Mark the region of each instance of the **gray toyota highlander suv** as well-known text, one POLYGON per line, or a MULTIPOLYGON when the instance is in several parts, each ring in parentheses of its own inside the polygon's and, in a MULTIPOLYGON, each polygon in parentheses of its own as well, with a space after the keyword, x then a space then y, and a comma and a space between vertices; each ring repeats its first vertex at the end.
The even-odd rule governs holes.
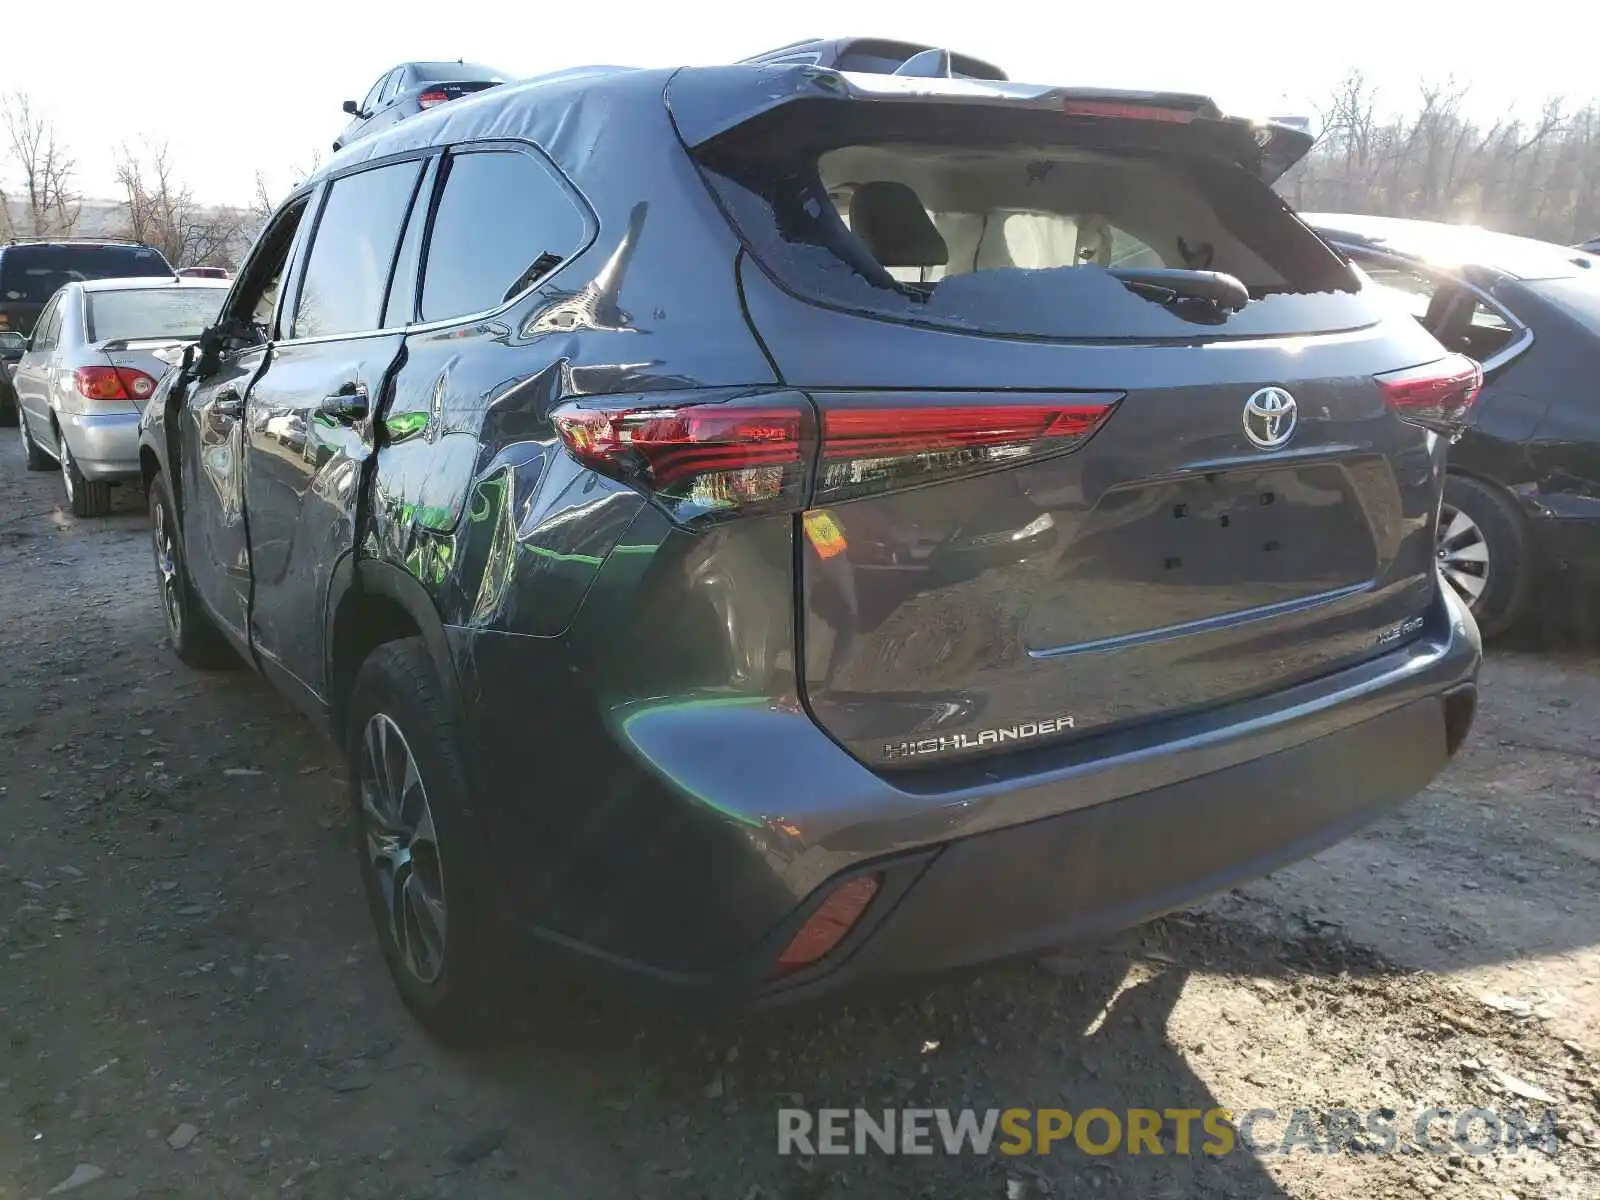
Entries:
POLYGON ((1473 719, 1480 648, 1475 624, 1435 571, 1434 538, 1447 450, 1481 375, 1386 303, 1277 199, 1268 183, 1310 145, 1302 130, 1226 118, 1205 98, 755 64, 675 70, 585 70, 496 88, 372 134, 333 159, 282 205, 187 367, 169 373, 145 412, 142 457, 168 634, 186 662, 245 657, 346 749, 359 869, 392 975, 413 1012, 442 1036, 469 1036, 508 952, 558 958, 703 1007, 785 1002, 865 977, 972 963, 1127 926, 1317 851, 1418 793, 1459 748, 1473 719))

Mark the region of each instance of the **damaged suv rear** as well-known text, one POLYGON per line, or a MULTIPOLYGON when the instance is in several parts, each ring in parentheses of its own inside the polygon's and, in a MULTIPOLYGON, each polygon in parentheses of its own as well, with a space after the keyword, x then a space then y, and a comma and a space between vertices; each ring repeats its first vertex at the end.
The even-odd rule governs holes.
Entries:
POLYGON ((1445 765, 1471 727, 1480 650, 1473 621, 1435 575, 1433 545, 1447 446, 1482 377, 1381 301, 1273 195, 1269 183, 1308 143, 1299 130, 1226 119, 1204 98, 869 74, 762 63, 671 72, 595 70, 509 85, 363 140, 290 197, 193 366, 167 378, 145 435, 163 593, 179 651, 231 643, 348 748, 362 872, 393 975, 414 1012, 446 1036, 470 1030, 506 936, 698 1003, 778 1003, 868 976, 966 964, 1119 928, 1314 852, 1414 795, 1445 765), (334 263, 375 258, 375 294, 347 303, 334 263))

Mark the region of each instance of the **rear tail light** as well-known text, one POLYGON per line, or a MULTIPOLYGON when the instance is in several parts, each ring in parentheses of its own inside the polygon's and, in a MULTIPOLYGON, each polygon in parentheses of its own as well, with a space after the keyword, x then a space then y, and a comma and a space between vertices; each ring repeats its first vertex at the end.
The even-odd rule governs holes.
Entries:
POLYGON ((877 396, 866 392, 823 396, 820 431, 811 398, 794 391, 737 398, 651 407, 663 397, 601 398, 568 402, 551 413, 557 432, 573 456, 586 466, 648 492, 679 521, 689 522, 761 511, 791 511, 961 477, 1061 454, 1080 447, 1108 418, 1121 396, 1117 393, 1064 394, 1018 404, 1013 394, 995 394, 991 403, 977 403, 982 394, 966 393, 954 404, 947 394, 877 396))
POLYGON ((814 434, 812 407, 798 394, 777 395, 657 408, 627 406, 627 400, 612 403, 584 401, 563 405, 551 415, 559 434, 574 458, 597 471, 650 492, 678 519, 687 521, 702 516, 805 506, 814 434))
POLYGON ((1453 354, 1422 366, 1376 376, 1390 408, 1403 420, 1444 434, 1456 434, 1463 428, 1483 383, 1482 368, 1476 361, 1459 354, 1453 354))
POLYGON ((90 366, 77 368, 74 372, 75 385, 80 394, 90 400, 146 400, 156 388, 156 380, 144 372, 129 367, 90 366))
POLYGON ((421 93, 418 98, 419 108, 428 109, 439 104, 447 102, 450 98, 449 94, 445 91, 440 89, 431 89, 421 93))
POLYGON ((778 959, 775 973, 783 975, 814 964, 833 950, 855 926, 880 889, 881 881, 879 875, 864 875, 849 879, 835 887, 802 926, 778 959))
POLYGON ((838 502, 884 491, 971 474, 992 467, 1012 465, 1074 449, 1089 439, 1111 413, 1118 396, 1063 397, 1044 403, 939 404, 931 399, 921 404, 884 406, 868 399, 858 407, 830 407, 823 416, 822 452, 814 503, 838 502))

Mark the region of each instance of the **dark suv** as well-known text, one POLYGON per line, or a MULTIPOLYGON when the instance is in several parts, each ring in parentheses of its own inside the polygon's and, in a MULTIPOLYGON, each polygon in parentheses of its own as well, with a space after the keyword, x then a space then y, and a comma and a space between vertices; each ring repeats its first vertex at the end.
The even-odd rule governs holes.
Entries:
POLYGON ((971 963, 1123 927, 1318 850, 1419 792, 1459 748, 1473 717, 1480 641, 1471 618, 1436 577, 1433 543, 1448 440, 1474 396, 1480 373, 1386 303, 1278 201, 1265 181, 1310 143, 1302 132, 1223 118, 1205 99, 755 64, 678 70, 594 70, 505 86, 363 140, 295 192, 270 223, 188 368, 169 373, 146 411, 142 458, 169 637, 185 662, 242 655, 345 746, 362 876, 393 976, 414 1012, 441 1034, 465 1033, 509 946, 543 950, 701 1005, 788 1001, 863 976, 971 963))
MULTIPOLYGON (((0 245, 0 332, 29 336, 44 305, 59 288, 69 282, 118 277, 172 277, 173 269, 158 249, 138 243, 72 238, 32 238, 12 240, 0 245)), ((0 367, 0 425, 15 425, 18 417, 17 400, 4 369, 0 367)))

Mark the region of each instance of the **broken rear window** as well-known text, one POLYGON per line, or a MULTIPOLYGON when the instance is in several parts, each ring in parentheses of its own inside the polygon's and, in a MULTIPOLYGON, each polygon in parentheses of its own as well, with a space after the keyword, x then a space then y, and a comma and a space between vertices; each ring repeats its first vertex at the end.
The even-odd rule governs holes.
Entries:
POLYGON ((1281 335, 1353 328, 1378 320, 1383 312, 1341 261, 1293 217, 1262 181, 1232 163, 1129 144, 1078 145, 1004 140, 1006 114, 991 112, 980 136, 933 136, 934 113, 911 119, 903 108, 888 119, 869 113, 799 132, 798 145, 769 128, 761 139, 727 139, 700 153, 703 171, 752 252, 774 277, 802 297, 900 320, 1013 336, 1098 339, 1281 335), (1251 300, 1241 311, 1218 316, 1205 331, 1174 309, 1127 288, 1115 272, 1173 268, 1227 273, 1247 286, 1251 300))

